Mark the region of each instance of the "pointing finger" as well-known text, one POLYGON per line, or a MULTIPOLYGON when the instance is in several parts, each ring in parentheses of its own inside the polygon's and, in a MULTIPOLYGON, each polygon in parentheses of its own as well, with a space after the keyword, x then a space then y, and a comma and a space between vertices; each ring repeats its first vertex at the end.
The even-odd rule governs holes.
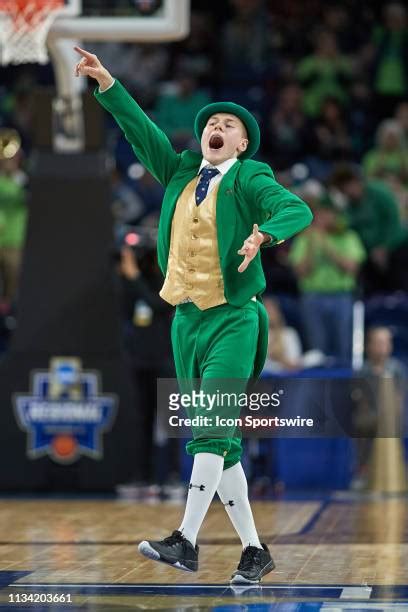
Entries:
POLYGON ((95 55, 83 49, 78 46, 74 46, 74 50, 78 52, 79 54, 88 59, 94 59, 95 57, 95 55))

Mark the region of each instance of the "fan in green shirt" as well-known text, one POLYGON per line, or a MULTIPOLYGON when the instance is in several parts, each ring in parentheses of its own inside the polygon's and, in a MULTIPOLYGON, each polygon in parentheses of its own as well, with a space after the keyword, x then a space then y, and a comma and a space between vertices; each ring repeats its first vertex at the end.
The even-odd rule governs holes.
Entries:
POLYGON ((380 247, 390 252, 396 249, 406 242, 408 238, 408 230, 401 224, 397 203, 390 189, 383 182, 372 180, 366 180, 360 175, 359 170, 347 165, 339 165, 335 170, 330 182, 343 193, 349 201, 346 213, 350 226, 358 233, 369 253, 380 247))
POLYGON ((350 227, 358 233, 367 251, 369 260, 366 277, 366 291, 385 290, 408 290, 408 229, 402 224, 397 203, 392 191, 382 182, 374 180, 367 180, 362 176, 359 168, 348 164, 339 164, 335 169, 330 181, 333 187, 337 189, 345 196, 347 203, 346 214, 350 227))
POLYGON ((365 154, 363 161, 363 165, 366 175, 370 177, 374 177, 385 180, 394 178, 403 184, 408 185, 408 147, 405 141, 403 129, 399 122, 393 119, 386 119, 379 125, 376 136, 376 146, 365 154))
POLYGON ((402 96, 407 93, 408 82, 405 64, 406 60, 406 53, 408 41, 408 34, 406 22, 406 10, 403 5, 396 2, 385 5, 384 13, 384 21, 382 25, 375 28, 373 32, 373 42, 377 49, 377 54, 374 78, 374 88, 375 92, 386 96, 402 96))
POLYGON ((180 146, 184 147, 189 146, 194 137, 194 125, 195 117, 202 108, 211 102, 209 97, 206 92, 196 87, 196 82, 194 76, 188 74, 179 74, 176 80, 177 88, 177 92, 164 92, 159 96, 154 109, 155 118, 157 124, 167 135, 176 148, 180 146))
POLYGON ((304 109, 307 115, 314 117, 318 115, 324 100, 329 97, 337 99, 342 103, 347 103, 348 97, 346 84, 352 78, 352 67, 349 59, 338 51, 335 37, 329 31, 321 31, 318 36, 316 42, 316 49, 314 53, 304 58, 299 64, 297 71, 297 78, 304 89, 304 109))
POLYGON ((301 307, 304 329, 309 349, 317 349, 346 363, 350 361, 351 350, 353 294, 356 287, 356 279, 359 268, 365 257, 365 250, 357 233, 347 227, 343 217, 333 208, 329 200, 316 202, 314 207, 315 221, 310 229, 294 239, 289 258, 296 272, 301 293, 301 307))
POLYGON ((13 178, 5 175, 0 175, 0 213, 3 217, 3 221, 0 225, 0 247, 15 248, 20 248, 24 239, 26 222, 26 217, 25 194, 23 187, 16 182, 13 178))
POLYGON ((298 283, 302 292, 317 292, 334 294, 338 292, 353 292, 356 287, 356 270, 365 258, 365 250, 357 233, 340 225, 332 232, 320 231, 315 223, 313 228, 295 238, 289 256, 291 262, 305 273, 301 274, 298 283))
POLYGON ((9 304, 15 297, 17 289, 22 247, 25 235, 26 223, 26 201, 25 190, 15 178, 14 172, 18 164, 17 159, 1 160, 0 171, 0 272, 3 283, 3 299, 9 304))

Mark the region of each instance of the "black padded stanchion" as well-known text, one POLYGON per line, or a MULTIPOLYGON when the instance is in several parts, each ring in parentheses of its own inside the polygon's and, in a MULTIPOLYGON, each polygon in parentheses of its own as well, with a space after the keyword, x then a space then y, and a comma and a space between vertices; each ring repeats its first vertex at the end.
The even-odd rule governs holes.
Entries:
POLYGON ((106 154, 90 153, 56 155, 49 152, 33 153, 31 169, 29 216, 18 303, 17 326, 8 356, 0 365, 0 471, 0 489, 107 490, 130 477, 137 458, 133 438, 135 409, 130 380, 121 353, 119 303, 114 288, 114 273, 112 257, 112 220, 110 211, 109 184, 106 154))

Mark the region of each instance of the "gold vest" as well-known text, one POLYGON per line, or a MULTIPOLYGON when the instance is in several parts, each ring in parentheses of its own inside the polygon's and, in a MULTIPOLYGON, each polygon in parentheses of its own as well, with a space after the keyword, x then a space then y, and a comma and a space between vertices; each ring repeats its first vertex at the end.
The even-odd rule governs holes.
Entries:
POLYGON ((216 202, 219 183, 197 207, 195 200, 195 190, 198 178, 194 178, 184 189, 177 203, 173 217, 171 229, 171 236, 167 272, 160 296, 174 306, 189 297, 201 311, 227 302, 224 295, 224 284, 219 259, 216 225, 216 202))

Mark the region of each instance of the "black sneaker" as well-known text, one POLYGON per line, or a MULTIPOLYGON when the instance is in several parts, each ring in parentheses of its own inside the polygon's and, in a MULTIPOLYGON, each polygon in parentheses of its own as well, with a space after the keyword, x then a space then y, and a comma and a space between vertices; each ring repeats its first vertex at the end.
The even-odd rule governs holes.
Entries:
POLYGON ((273 570, 275 566, 274 562, 266 545, 262 544, 263 550, 253 546, 249 546, 244 549, 242 553, 240 562, 237 569, 233 574, 230 581, 231 584, 254 584, 259 583, 262 577, 273 570))
POLYGON ((163 562, 181 570, 194 572, 198 570, 198 557, 199 547, 196 545, 195 547, 184 537, 180 531, 176 530, 162 541, 143 541, 139 544, 138 549, 141 554, 150 559, 163 562))

